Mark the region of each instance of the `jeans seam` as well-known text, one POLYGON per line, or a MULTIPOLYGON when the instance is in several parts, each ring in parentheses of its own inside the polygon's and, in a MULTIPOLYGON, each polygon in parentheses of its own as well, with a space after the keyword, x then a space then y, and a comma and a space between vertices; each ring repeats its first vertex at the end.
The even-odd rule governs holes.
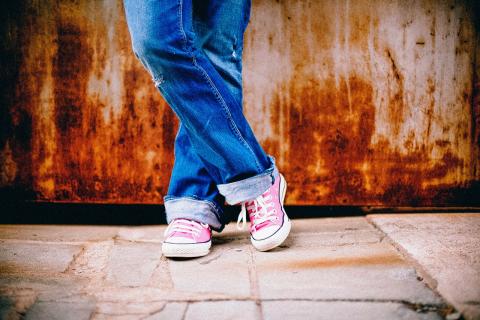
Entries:
POLYGON ((213 82, 204 69, 200 66, 198 64, 194 55, 192 51, 187 48, 187 37, 185 31, 183 27, 183 17, 182 13, 183 9, 183 0, 179 0, 179 9, 178 13, 179 21, 179 27, 182 37, 184 50, 189 54, 192 59, 192 63, 196 69, 200 72, 209 85, 213 92, 215 96, 217 101, 221 106, 227 118, 230 128, 239 141, 248 149, 253 156, 258 170, 260 173, 262 170, 259 161, 252 149, 240 132, 231 115, 229 108, 218 90, 213 83, 213 82))
POLYGON ((212 208, 215 215, 219 221, 222 221, 220 215, 220 210, 218 206, 213 202, 209 200, 203 199, 195 195, 191 195, 175 196, 168 195, 164 197, 164 202, 169 201, 182 200, 182 198, 187 198, 187 199, 199 201, 207 203, 212 208))

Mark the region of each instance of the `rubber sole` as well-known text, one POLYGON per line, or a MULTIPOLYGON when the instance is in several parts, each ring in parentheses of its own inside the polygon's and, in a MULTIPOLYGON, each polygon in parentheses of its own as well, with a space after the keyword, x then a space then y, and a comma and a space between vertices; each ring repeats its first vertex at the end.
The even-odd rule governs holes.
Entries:
POLYGON ((189 244, 180 243, 182 244, 166 243, 165 241, 162 245, 162 252, 164 256, 169 257, 199 257, 207 255, 209 253, 211 245, 211 241, 203 243, 189 244))
MULTIPOLYGON (((291 229, 291 221, 284 210, 283 224, 280 229, 276 231, 273 235, 265 239, 257 240, 251 237, 251 243, 257 250, 262 251, 267 251, 279 246, 285 241, 289 234, 291 229)), ((286 192, 287 184, 283 176, 280 182, 281 201, 282 209, 286 192)))

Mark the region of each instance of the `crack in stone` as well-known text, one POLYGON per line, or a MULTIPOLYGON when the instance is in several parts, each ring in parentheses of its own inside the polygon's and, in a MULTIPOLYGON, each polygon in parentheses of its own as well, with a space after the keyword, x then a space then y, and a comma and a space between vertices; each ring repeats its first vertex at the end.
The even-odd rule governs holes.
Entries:
POLYGON ((400 253, 400 254, 406 262, 413 266, 417 275, 419 275, 423 282, 435 293, 439 296, 445 299, 439 292, 437 288, 438 284, 436 280, 423 268, 421 264, 408 253, 402 246, 397 243, 386 233, 371 219, 367 215, 366 221, 372 225, 375 229, 383 235, 382 242, 386 243, 393 247, 396 251, 400 253))
POLYGON ((182 315, 181 319, 184 320, 186 319, 187 312, 189 308, 190 304, 188 302, 187 304, 182 315))
POLYGON ((79 260, 84 254, 86 250, 86 246, 84 244, 78 252, 73 255, 71 260, 67 266, 61 273, 66 274, 74 272, 75 268, 73 267, 77 264, 77 260, 79 260))
POLYGON ((168 302, 166 302, 163 306, 157 309, 150 312, 140 319, 144 319, 158 313, 160 313, 165 309, 168 304, 168 302))
POLYGON ((217 252, 217 254, 212 257, 209 257, 209 258, 199 262, 199 264, 205 265, 210 263, 214 261, 219 259, 223 254, 223 250, 221 250, 217 252))
MULTIPOLYGON (((399 252, 403 259, 413 267, 417 275, 417 280, 422 282, 436 294, 444 300, 447 301, 439 291, 438 288, 438 283, 430 273, 414 258, 408 252, 405 248, 391 238, 389 234, 383 231, 380 226, 377 225, 374 220, 367 216, 366 221, 372 225, 375 229, 383 235, 381 242, 385 242, 394 248, 398 252, 399 252)), ((456 312, 455 308, 450 303, 446 305, 436 312, 444 316, 456 312)), ((412 304, 408 302, 404 302, 405 305, 418 305, 416 304, 412 304)), ((429 305, 421 305, 421 307, 429 305)), ((417 311, 416 309, 413 310, 417 311)))
POLYGON ((403 305, 404 305, 408 308, 416 312, 417 313, 425 313, 434 312, 444 317, 450 314, 455 313, 455 310, 452 305, 444 304, 439 305, 435 304, 430 304, 412 303, 404 300, 403 305))
MULTIPOLYGON (((121 316, 133 316, 137 317, 146 316, 148 316, 144 314, 146 313, 122 313, 121 316)), ((95 316, 103 315, 112 316, 120 316, 119 314, 115 313, 107 313, 101 312, 103 313, 96 313, 95 316)))
POLYGON ((117 235, 112 238, 116 244, 117 243, 152 243, 159 244, 163 243, 163 240, 157 239, 127 239, 117 235))
POLYGON ((256 269, 256 264, 253 249, 251 245, 248 248, 249 257, 248 264, 248 271, 250 283, 250 292, 254 299, 256 305, 257 315, 258 319, 263 320, 263 313, 262 300, 260 299, 260 295, 258 285, 258 275, 256 269))
MULTIPOLYGON (((356 298, 263 298, 247 297, 243 298, 239 297, 224 297, 220 298, 206 298, 198 300, 192 299, 175 299, 147 300, 142 302, 147 303, 163 302, 172 303, 191 303, 214 302, 239 301, 249 301, 254 302, 258 301, 265 302, 285 302, 289 301, 320 302, 341 302, 364 303, 393 303, 413 305, 420 307, 431 308, 439 308, 448 307, 449 305, 445 303, 416 303, 405 300, 399 299, 356 298)), ((118 300, 101 300, 102 304, 104 302, 118 303, 118 300)))
MULTIPOLYGON (((155 284, 155 280, 161 280, 160 282, 165 285, 163 287, 170 290, 174 290, 174 284, 173 279, 171 275, 169 262, 167 258, 161 254, 155 267, 152 273, 148 282, 152 288, 159 288, 155 284)), ((147 286, 141 286, 144 287, 149 287, 147 286)))

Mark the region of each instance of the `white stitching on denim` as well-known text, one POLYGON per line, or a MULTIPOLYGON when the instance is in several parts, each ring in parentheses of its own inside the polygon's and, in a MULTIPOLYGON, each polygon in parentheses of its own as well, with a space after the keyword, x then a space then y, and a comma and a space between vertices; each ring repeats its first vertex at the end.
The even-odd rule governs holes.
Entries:
POLYGON ((217 100, 220 104, 226 115, 230 127, 235 135, 239 140, 252 154, 256 164, 258 171, 262 170, 258 159, 250 146, 243 137, 240 132, 232 117, 228 106, 219 92, 206 72, 196 61, 195 57, 191 51, 187 49, 187 44, 188 40, 184 29, 183 28, 183 0, 179 0, 179 7, 178 14, 179 28, 183 38, 183 47, 186 52, 191 55, 193 65, 200 71, 204 78, 209 84, 217 100))
POLYGON ((183 47, 184 51, 189 52, 186 47, 187 42, 187 38, 185 32, 183 28, 183 1, 181 0, 178 1, 179 7, 177 14, 178 20, 177 18, 178 24, 178 28, 182 36, 183 43, 183 47))

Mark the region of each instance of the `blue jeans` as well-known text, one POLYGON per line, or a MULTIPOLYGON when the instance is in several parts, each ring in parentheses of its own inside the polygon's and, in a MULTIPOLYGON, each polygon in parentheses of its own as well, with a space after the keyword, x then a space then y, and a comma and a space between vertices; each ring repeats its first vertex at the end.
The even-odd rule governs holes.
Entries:
POLYGON ((174 148, 175 159, 168 191, 164 198, 168 223, 177 218, 186 218, 209 224, 215 231, 221 231, 226 223, 223 211, 225 203, 236 204, 256 198, 268 189, 278 175, 274 157, 266 154, 258 142, 242 111, 242 65, 243 35, 250 19, 251 0, 123 0, 134 53, 151 75, 155 86, 180 120, 174 148))

